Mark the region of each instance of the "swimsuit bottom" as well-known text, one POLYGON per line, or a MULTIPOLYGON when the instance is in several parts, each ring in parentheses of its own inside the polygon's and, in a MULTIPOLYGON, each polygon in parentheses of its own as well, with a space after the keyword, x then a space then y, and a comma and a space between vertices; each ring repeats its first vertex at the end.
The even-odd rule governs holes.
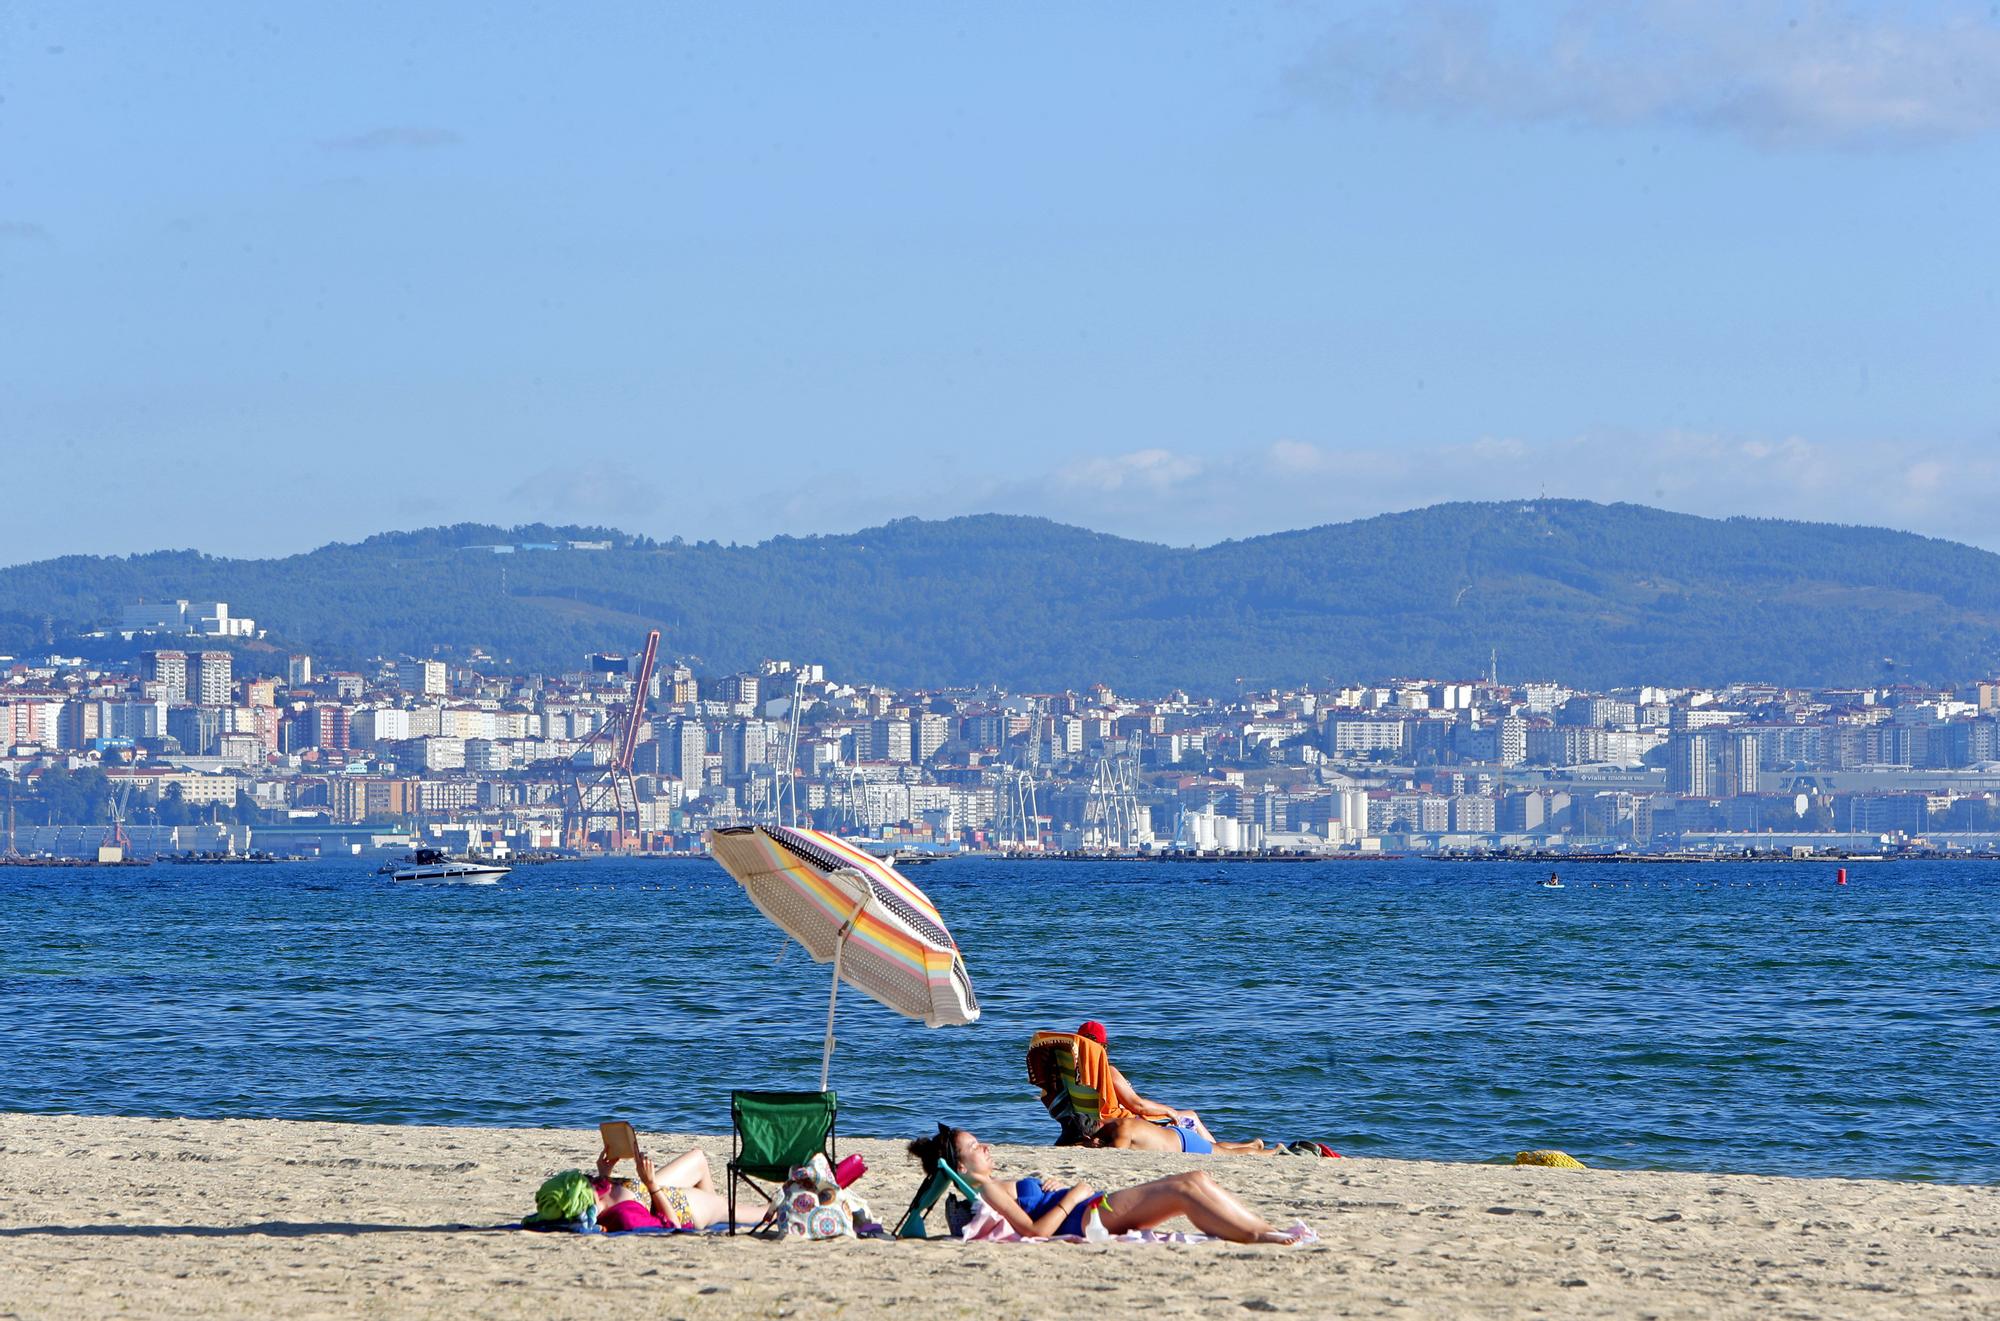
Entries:
POLYGON ((1173 1122, 1162 1125, 1179 1138, 1183 1152, 1191 1154, 1211 1154, 1214 1150, 1214 1145, 1197 1130, 1173 1122))
POLYGON ((1084 1236, 1084 1225, 1089 1213, 1101 1209, 1110 1209, 1110 1193, 1092 1196, 1071 1209, 1055 1232, 1056 1236, 1084 1236))
POLYGON ((678 1186, 668 1185, 659 1188, 660 1197, 670 1213, 669 1226, 679 1228, 690 1228, 695 1226, 695 1220, 686 1189, 678 1186))

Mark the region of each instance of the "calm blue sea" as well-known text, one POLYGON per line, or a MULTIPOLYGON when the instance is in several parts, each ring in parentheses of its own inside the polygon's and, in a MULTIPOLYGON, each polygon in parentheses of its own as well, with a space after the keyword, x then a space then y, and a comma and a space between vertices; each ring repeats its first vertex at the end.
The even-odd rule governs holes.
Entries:
MULTIPOLYGON (((1201 1110, 1219 1137, 1322 1138, 1348 1153, 1478 1161, 1554 1146, 1600 1165, 1992 1182, 2000 1173, 2000 864, 1852 863, 1846 888, 1825 864, 1566 866, 1564 891, 1537 888, 1546 866, 1402 862, 1277 865, 1012 863, 956 859, 914 871, 958 935, 986 1013, 972 1028, 930 1030, 844 992, 834 1079, 849 1134, 914 1135, 945 1118, 999 1139, 1045 1142, 1055 1133, 1022 1073, 1029 1034, 1096 1016, 1110 1025, 1114 1058, 1148 1095, 1201 1110)), ((827 973, 773 930, 715 865, 696 861, 602 861, 521 868, 495 888, 397 886, 357 863, 0 871, 0 1110, 582 1127, 615 1115, 652 1130, 725 1132, 731 1087, 811 1087, 816 1081, 827 973)))

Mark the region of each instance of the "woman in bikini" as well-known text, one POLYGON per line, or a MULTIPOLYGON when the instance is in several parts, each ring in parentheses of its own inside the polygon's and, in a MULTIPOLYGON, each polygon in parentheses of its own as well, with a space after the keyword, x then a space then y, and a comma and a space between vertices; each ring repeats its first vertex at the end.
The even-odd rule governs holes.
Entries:
MULTIPOLYGON (((698 1147, 680 1154, 658 1168, 642 1151, 635 1157, 638 1179, 612 1177, 611 1172, 617 1161, 601 1150, 592 1184, 598 1203, 598 1226, 608 1232, 645 1228, 699 1228, 729 1221, 727 1199, 715 1188, 706 1153, 698 1147)), ((739 1223, 755 1223, 762 1212, 739 1207, 739 1223)))
POLYGON ((1105 1194, 1083 1183, 1041 1195, 1030 1208, 1017 1196, 1018 1186, 994 1171, 990 1147, 968 1131, 941 1125, 935 1136, 910 1142, 908 1150, 922 1162, 928 1177, 942 1162, 961 1175, 978 1192, 985 1204, 1024 1237, 1081 1236, 1093 1216, 1110 1234, 1149 1229, 1177 1216, 1185 1216, 1200 1232, 1236 1242, 1290 1244, 1314 1241, 1313 1233, 1302 1224, 1281 1232, 1246 1207, 1204 1171, 1191 1171, 1105 1194))

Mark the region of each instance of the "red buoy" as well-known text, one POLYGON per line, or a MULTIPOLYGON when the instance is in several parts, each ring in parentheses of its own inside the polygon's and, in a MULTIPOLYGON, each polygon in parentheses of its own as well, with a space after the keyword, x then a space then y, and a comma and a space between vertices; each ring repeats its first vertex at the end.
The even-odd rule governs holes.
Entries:
POLYGON ((1837 884, 1842 885, 1848 884, 1847 868, 1842 867, 1837 870, 1837 884))

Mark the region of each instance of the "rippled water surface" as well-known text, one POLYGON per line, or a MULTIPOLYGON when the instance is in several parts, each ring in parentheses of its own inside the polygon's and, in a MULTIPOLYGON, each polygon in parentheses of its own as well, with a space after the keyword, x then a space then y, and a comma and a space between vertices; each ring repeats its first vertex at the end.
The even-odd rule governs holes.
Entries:
MULTIPOLYGON (((1054 1133, 1021 1069, 1030 1032, 1097 1016, 1110 1025, 1114 1057, 1147 1095, 1201 1110, 1218 1136, 1320 1137, 1351 1153, 1482 1161, 1548 1145, 1603 1165, 1993 1181, 2000 1173, 2000 865, 1855 863, 1843 888, 1827 864, 1568 866, 1561 892, 1533 884, 1547 869, 1505 864, 1022 864, 956 859, 913 871, 958 935, 985 1010, 978 1025, 930 1031, 848 991, 841 998, 835 1074, 845 1132, 897 1136, 948 1118, 995 1138, 1044 1142, 1054 1133)), ((0 871, 0 1110, 583 1126, 616 1114, 652 1130, 725 1131, 730 1088, 815 1085, 828 973, 775 932, 713 863, 643 859, 523 867, 496 887, 399 887, 357 863, 0 871)))

